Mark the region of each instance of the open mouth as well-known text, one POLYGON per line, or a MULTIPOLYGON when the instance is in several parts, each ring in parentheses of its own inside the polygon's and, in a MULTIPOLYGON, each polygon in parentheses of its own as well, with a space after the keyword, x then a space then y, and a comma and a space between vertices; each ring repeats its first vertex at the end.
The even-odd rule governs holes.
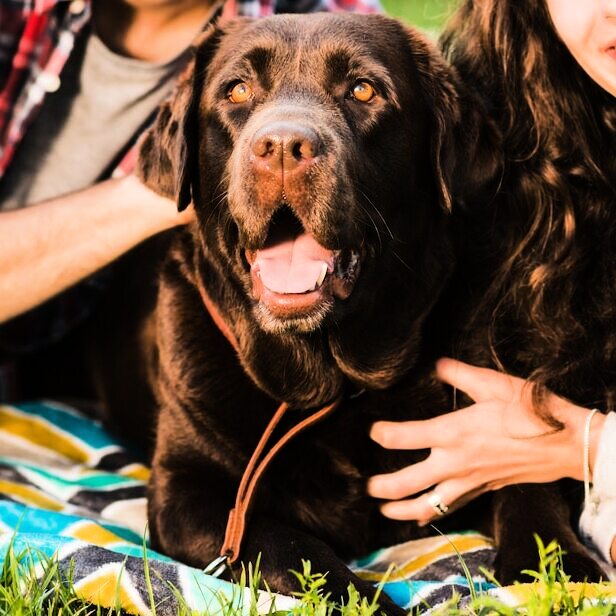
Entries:
POLYGON ((325 247, 311 234, 306 231, 300 221, 288 206, 284 205, 275 212, 270 224, 267 238, 263 248, 245 253, 250 269, 254 298, 266 306, 274 316, 282 318, 296 317, 309 314, 326 302, 336 298, 344 300, 351 294, 359 273, 360 263, 360 252, 352 249, 332 250, 325 247))

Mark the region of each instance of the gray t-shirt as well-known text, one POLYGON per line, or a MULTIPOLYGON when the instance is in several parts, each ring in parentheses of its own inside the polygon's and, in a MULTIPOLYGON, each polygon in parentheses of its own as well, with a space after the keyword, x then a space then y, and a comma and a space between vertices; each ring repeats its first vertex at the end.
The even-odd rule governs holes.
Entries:
POLYGON ((87 187, 102 177, 151 116, 156 108, 171 92, 176 75, 189 56, 187 51, 166 63, 156 64, 125 57, 110 51, 95 34, 89 33, 80 38, 61 75, 61 86, 57 91, 47 95, 43 107, 26 134, 16 153, 13 161, 0 183, 0 209, 4 210, 22 207, 87 187))

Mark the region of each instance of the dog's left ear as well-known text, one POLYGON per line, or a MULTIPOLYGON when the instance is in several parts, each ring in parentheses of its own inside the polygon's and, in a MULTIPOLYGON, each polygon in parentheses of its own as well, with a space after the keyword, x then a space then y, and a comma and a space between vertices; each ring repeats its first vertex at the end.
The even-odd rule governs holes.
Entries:
POLYGON ((504 159, 501 133, 496 123, 491 117, 483 101, 470 88, 458 81, 458 87, 460 110, 460 121, 453 129, 453 145, 454 159, 451 172, 451 188, 456 206, 477 203, 485 203, 492 198, 498 189, 502 176, 504 159))
POLYGON ((479 198, 487 188, 492 187, 502 168, 502 157, 499 134, 495 124, 490 120, 481 103, 460 80, 454 68, 450 66, 435 46, 421 34, 409 29, 410 47, 415 69, 422 86, 420 90, 425 98, 425 107, 431 120, 431 159, 437 182, 437 189, 441 203, 446 210, 451 211, 454 202, 460 204, 479 198))
POLYGON ((217 48, 222 32, 216 25, 210 25, 196 41, 193 46, 193 56, 179 78, 173 95, 160 107, 154 123, 141 140, 136 170, 136 175, 150 188, 161 195, 176 200, 179 212, 184 210, 193 200, 198 171, 199 128, 198 123, 200 98, 208 65, 217 48))

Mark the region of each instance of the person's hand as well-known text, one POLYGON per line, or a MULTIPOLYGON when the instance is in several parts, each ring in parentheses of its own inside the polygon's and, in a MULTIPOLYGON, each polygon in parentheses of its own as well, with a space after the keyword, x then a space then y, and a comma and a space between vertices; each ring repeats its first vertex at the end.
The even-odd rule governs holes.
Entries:
MULTIPOLYGON (((440 500, 451 512, 484 492, 513 484, 529 482, 549 482, 565 477, 583 479, 583 435, 585 421, 589 411, 553 394, 549 394, 545 402, 551 414, 565 425, 564 430, 554 430, 538 417, 533 407, 531 385, 526 381, 488 369, 475 367, 450 359, 440 359, 436 367, 437 377, 469 395, 476 402, 469 407, 427 420, 402 422, 378 422, 373 425, 370 436, 383 447, 391 449, 431 449, 429 458, 390 474, 375 476, 369 480, 368 491, 371 496, 395 501, 381 505, 382 514, 393 519, 416 520, 423 524, 439 516, 429 498, 436 492, 440 500)), ((592 421, 591 440, 591 468, 598 438, 604 417, 597 413, 592 421)))
POLYGON ((147 215, 150 217, 152 224, 162 230, 190 223, 195 219, 195 214, 194 207, 192 203, 185 209, 181 212, 178 212, 176 202, 157 193, 151 189, 135 176, 131 174, 119 180, 123 191, 133 199, 136 203, 140 203, 143 209, 147 211, 147 215))
POLYGON ((158 233, 193 220, 195 209, 191 206, 179 214, 175 202, 156 193, 143 184, 137 177, 130 175, 124 178, 107 180, 79 191, 24 208, 0 212, 0 323, 33 308, 100 269, 144 240, 158 233))

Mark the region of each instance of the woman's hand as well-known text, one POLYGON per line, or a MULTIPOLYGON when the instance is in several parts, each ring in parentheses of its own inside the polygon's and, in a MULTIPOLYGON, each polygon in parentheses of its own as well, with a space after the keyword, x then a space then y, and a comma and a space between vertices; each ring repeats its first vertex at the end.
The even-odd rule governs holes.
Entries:
MULTIPOLYGON (((424 524, 439 516, 430 498, 436 492, 440 501, 452 511, 486 491, 498 489, 511 484, 549 482, 565 477, 583 479, 583 437, 585 421, 589 411, 553 394, 549 394, 545 402, 551 414, 565 425, 563 430, 556 431, 537 416, 532 403, 532 385, 527 381, 488 369, 474 367, 452 359, 440 359, 436 367, 437 377, 469 395, 476 402, 469 407, 427 420, 402 422, 376 422, 370 436, 383 447, 391 449, 432 449, 427 459, 393 473, 371 477, 367 489, 371 496, 396 501, 383 504, 382 513, 387 517, 403 520, 416 520, 424 524)), ((604 417, 596 413, 591 428, 591 470, 604 417)))

